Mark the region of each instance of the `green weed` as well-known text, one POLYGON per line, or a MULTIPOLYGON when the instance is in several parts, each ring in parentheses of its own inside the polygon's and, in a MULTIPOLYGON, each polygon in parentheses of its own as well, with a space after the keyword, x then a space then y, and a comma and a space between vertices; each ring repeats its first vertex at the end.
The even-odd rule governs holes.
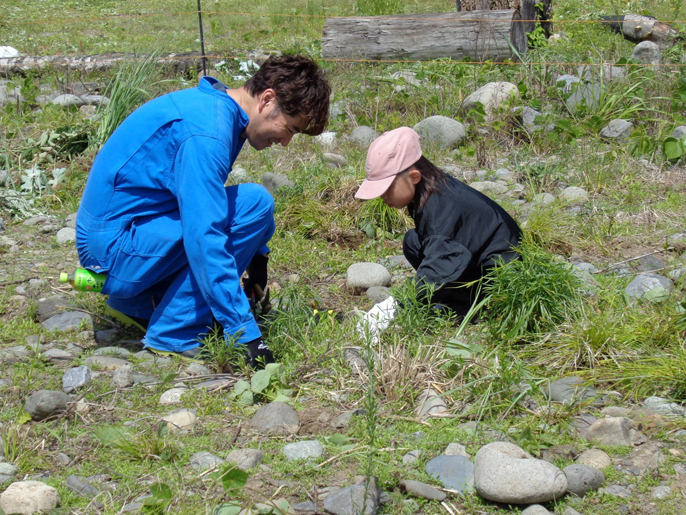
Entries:
POLYGON ((491 279, 484 285, 484 292, 488 299, 488 326, 493 338, 512 341, 520 339, 529 333, 540 334, 551 330, 557 325, 578 314, 581 307, 581 281, 573 272, 569 264, 551 255, 529 242, 525 242, 520 248, 521 259, 494 268, 491 279))
POLYGON ((118 450, 132 461, 151 461, 169 462, 174 460, 179 452, 178 444, 174 439, 167 436, 167 424, 159 424, 155 427, 145 428, 137 432, 125 428, 110 426, 95 429, 94 433, 103 446, 113 448, 118 450))
POLYGON ((121 65, 107 87, 105 95, 110 99, 106 105, 100 105, 97 115, 100 121, 94 139, 94 144, 97 148, 104 143, 131 112, 142 104, 150 96, 148 91, 154 84, 153 78, 156 72, 156 64, 157 54, 153 52, 143 60, 127 62, 121 65))
POLYGON ((220 373, 239 371, 246 369, 246 353, 243 345, 237 343, 238 334, 228 338, 220 328, 215 327, 206 335, 200 339, 201 347, 197 358, 206 362, 213 369, 220 373))

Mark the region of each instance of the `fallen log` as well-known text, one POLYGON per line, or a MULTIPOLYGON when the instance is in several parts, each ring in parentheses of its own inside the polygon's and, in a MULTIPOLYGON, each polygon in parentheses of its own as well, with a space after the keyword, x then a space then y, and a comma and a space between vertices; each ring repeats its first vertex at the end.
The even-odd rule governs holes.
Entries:
POLYGON ((469 59, 473 61, 516 59, 514 49, 521 55, 527 51, 527 38, 522 26, 520 13, 516 10, 494 10, 445 13, 366 17, 328 18, 324 25, 322 40, 322 53, 324 58, 383 60, 428 60, 442 58, 451 58, 457 60, 469 59))
MULTIPOLYGON (((0 75, 6 76, 13 75, 25 75, 28 70, 40 70, 48 68, 69 69, 83 72, 106 71, 126 61, 134 59, 143 59, 147 56, 137 56, 133 54, 115 53, 106 53, 87 56, 28 56, 8 58, 0 58, 0 75)), ((160 55, 156 61, 157 65, 163 68, 165 72, 176 76, 187 73, 197 74, 202 69, 202 58, 199 52, 185 52, 160 55)))
POLYGON ((674 45, 679 35, 677 31, 667 24, 659 21, 652 17, 633 14, 627 14, 619 16, 602 16, 601 19, 605 22, 606 26, 615 32, 621 34, 627 39, 633 42, 651 41, 662 47, 670 47, 674 45))

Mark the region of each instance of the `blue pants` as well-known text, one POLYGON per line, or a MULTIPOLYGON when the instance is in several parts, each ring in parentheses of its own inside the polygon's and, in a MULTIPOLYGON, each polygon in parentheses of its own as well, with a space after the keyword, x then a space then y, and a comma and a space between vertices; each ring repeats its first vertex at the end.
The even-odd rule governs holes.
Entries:
MULTIPOLYGON (((128 315, 150 320, 143 344, 160 350, 182 352, 198 346, 201 335, 206 334, 213 323, 212 311, 204 299, 188 263, 183 243, 183 232, 177 211, 166 214, 139 218, 124 237, 125 241, 112 264, 104 287, 109 294, 108 305, 128 315)), ((226 218, 232 222, 226 229, 230 253, 234 256, 239 276, 243 274, 255 253, 267 251, 266 245, 273 235, 275 228, 273 216, 274 200, 264 187, 256 184, 242 184, 226 188, 230 211, 226 218)))

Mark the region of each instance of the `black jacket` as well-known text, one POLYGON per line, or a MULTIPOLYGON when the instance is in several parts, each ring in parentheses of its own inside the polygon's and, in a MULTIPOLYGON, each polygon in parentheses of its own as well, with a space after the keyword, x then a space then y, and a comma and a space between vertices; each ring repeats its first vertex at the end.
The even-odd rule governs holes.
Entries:
POLYGON ((447 183, 440 186, 441 192, 431 194, 422 210, 417 211, 415 206, 418 202, 418 197, 407 207, 415 222, 417 235, 423 258, 416 272, 422 281, 430 282, 438 286, 455 281, 467 282, 479 279, 485 272, 485 268, 492 267, 501 256, 505 262, 518 258, 518 253, 512 249, 518 246, 521 238, 521 231, 517 224, 507 212, 495 202, 483 194, 454 178, 446 175, 447 183))

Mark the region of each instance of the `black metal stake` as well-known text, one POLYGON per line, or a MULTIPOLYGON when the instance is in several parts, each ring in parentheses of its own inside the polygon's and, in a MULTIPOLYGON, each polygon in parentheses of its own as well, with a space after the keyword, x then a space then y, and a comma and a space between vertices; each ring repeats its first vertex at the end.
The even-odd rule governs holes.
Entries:
POLYGON ((202 61, 203 75, 207 75, 206 68, 205 50, 204 45, 204 40, 202 20, 201 11, 201 2, 202 1, 198 0, 197 5, 198 3, 198 11, 199 23, 200 37, 201 47, 202 61))

